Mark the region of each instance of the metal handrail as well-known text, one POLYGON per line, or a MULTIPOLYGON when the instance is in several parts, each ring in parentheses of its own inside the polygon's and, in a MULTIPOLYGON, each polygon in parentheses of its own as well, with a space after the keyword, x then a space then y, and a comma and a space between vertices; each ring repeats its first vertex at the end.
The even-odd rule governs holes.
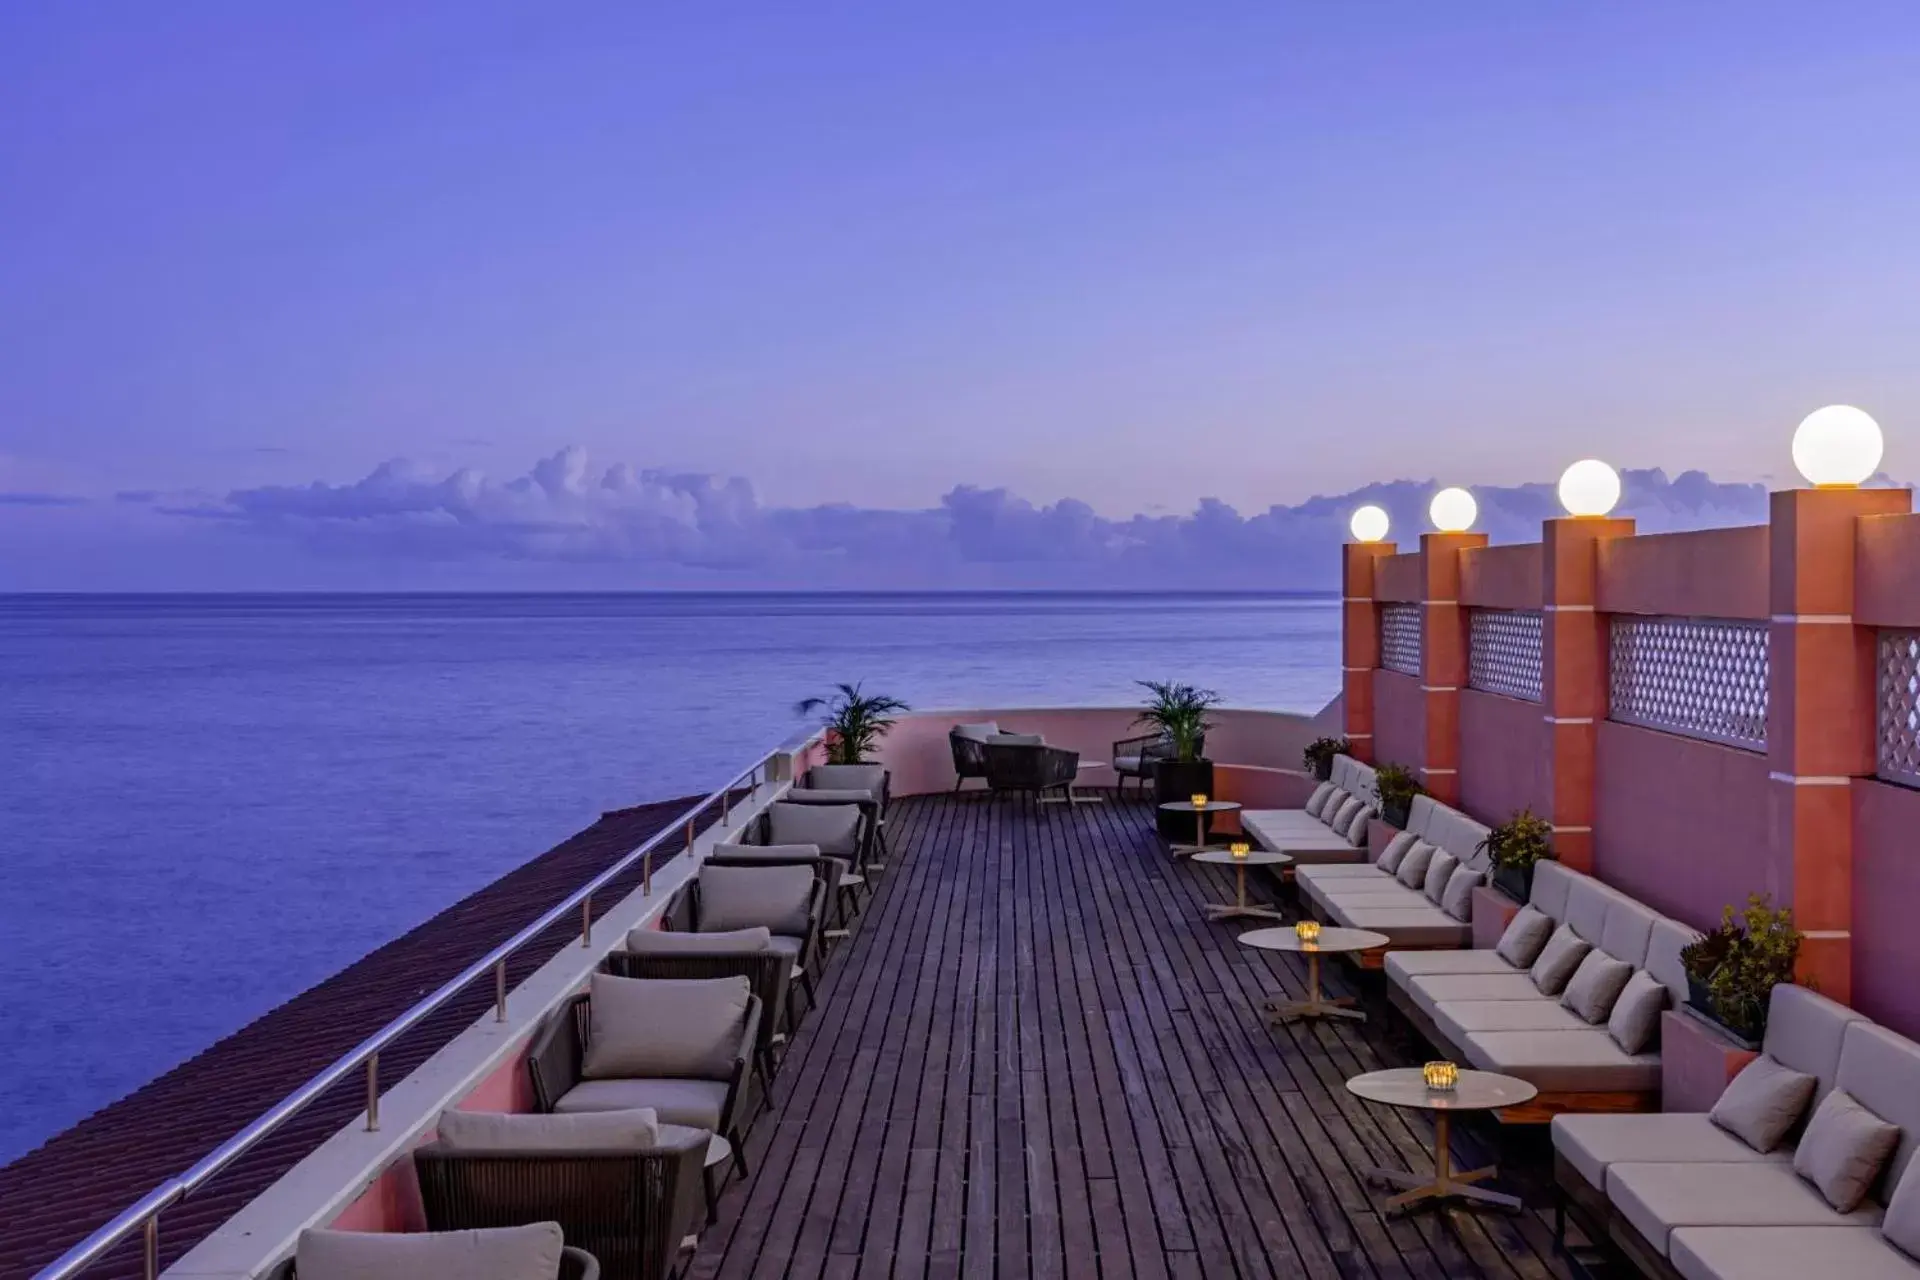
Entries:
POLYGON ((159 1214, 193 1193, 325 1093, 359 1069, 367 1071, 368 1130, 378 1129, 378 1054, 489 972, 495 975, 495 1017, 506 1020, 505 964, 516 952, 578 909, 582 912, 582 946, 590 946, 591 896, 639 862, 643 868, 643 894, 651 897, 652 853, 667 839, 684 831, 690 851, 697 819, 717 801, 721 801, 721 822, 729 821, 734 789, 747 782, 749 794, 761 785, 770 761, 811 741, 812 735, 790 738, 674 819, 658 832, 334 1062, 186 1170, 158 1186, 37 1273, 33 1280, 69 1280, 138 1232, 144 1237, 144 1274, 150 1280, 159 1275, 159 1214))

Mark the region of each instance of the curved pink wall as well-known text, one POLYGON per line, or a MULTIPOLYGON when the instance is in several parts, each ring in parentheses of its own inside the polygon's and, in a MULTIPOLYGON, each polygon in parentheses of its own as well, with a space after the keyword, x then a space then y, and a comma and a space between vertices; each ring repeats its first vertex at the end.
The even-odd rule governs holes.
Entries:
POLYGON ((1460 699, 1460 806, 1473 817, 1490 825, 1504 821, 1522 807, 1544 814, 1540 773, 1548 739, 1541 704, 1472 690, 1463 690, 1460 699))
POLYGON ((1378 668, 1373 674, 1374 719, 1373 763, 1398 763, 1416 769, 1425 764, 1425 701, 1418 678, 1378 668))
POLYGON ((1598 543, 1598 611, 1605 613, 1627 613, 1767 620, 1770 616, 1770 549, 1768 525, 1605 539, 1598 543))
POLYGON ((1916 983, 1916 921, 1920 921, 1920 790, 1859 778, 1852 785, 1854 820, 1852 1002, 1861 1012, 1910 1038, 1920 1038, 1920 983, 1916 983))
POLYGON ((1777 903, 1791 902, 1791 865, 1777 865, 1770 846, 1768 762, 1764 755, 1611 722, 1597 725, 1594 840, 1596 876, 1647 905, 1697 928, 1717 924, 1724 904, 1742 905, 1751 892, 1772 892, 1777 903))

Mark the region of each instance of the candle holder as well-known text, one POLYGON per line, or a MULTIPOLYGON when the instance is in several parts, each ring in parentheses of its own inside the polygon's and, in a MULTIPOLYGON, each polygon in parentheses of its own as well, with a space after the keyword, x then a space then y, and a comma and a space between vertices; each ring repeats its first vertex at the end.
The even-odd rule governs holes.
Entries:
POLYGON ((1247 858, 1251 850, 1250 844, 1244 841, 1232 842, 1229 846, 1229 850, 1232 857, 1237 860, 1243 860, 1247 858))
POLYGON ((1317 942, 1321 932, 1321 925, 1319 921, 1311 919, 1302 919, 1295 924, 1296 937, 1302 942, 1311 944, 1317 942))
POLYGON ((1426 1086, 1431 1090, 1444 1092, 1453 1090, 1457 1085, 1460 1071, 1455 1063, 1448 1061, 1434 1061, 1425 1064, 1422 1071, 1426 1086))
POLYGON ((1190 796, 1191 803, 1195 809, 1203 809, 1208 805, 1209 797, 1204 793, 1195 793, 1190 796))

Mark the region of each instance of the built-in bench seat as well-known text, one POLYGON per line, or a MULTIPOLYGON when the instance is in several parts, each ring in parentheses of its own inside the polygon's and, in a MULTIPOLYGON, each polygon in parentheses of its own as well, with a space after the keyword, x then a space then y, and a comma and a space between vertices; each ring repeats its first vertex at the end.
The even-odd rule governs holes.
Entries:
POLYGON ((1290 855, 1297 866, 1362 863, 1366 856, 1367 824, 1378 802, 1374 768, 1342 754, 1333 760, 1329 781, 1316 789, 1315 799, 1307 808, 1275 810, 1243 810, 1239 816, 1242 830, 1262 848, 1290 855), (1331 797, 1351 797, 1359 802, 1359 811, 1350 813, 1347 828, 1337 831, 1332 824, 1339 802, 1320 807, 1331 797))
MULTIPOLYGON (((1658 1051, 1625 1052, 1604 1025, 1591 1024, 1563 1004, 1559 993, 1544 993, 1525 969, 1510 963, 1494 950, 1425 951, 1396 949, 1384 958, 1391 1000, 1442 1052, 1470 1066, 1528 1079, 1541 1093, 1532 1103, 1502 1113, 1503 1120, 1538 1123, 1564 1111, 1647 1111, 1658 1105, 1661 1063, 1658 1051)), ((1672 1004, 1685 1000, 1686 983, 1678 952, 1698 935, 1593 879, 1553 862, 1537 866, 1529 905, 1597 949, 1646 973, 1667 989, 1672 1004)))
MULTIPOLYGON (((1779 986, 1772 995, 1762 1054, 1775 1063, 1815 1079, 1811 1100, 1784 1142, 1762 1153, 1705 1114, 1560 1115, 1551 1122, 1557 1180, 1566 1208, 1594 1238, 1610 1238, 1641 1271, 1660 1280, 1802 1280, 1809 1276, 1851 1280, 1920 1280, 1920 1261, 1890 1243, 1879 1229, 1902 1183, 1920 1177, 1920 1047, 1801 987, 1779 986), (1848 1212, 1840 1211, 1794 1169, 1795 1139, 1818 1104, 1837 1088, 1900 1131, 1899 1142, 1863 1203, 1848 1212)), ((1905 1197, 1920 1196, 1918 1183, 1907 1187, 1905 1197)))
MULTIPOLYGON (((1456 899, 1454 912, 1446 910, 1444 895, 1423 883, 1405 884, 1383 866, 1370 862, 1301 866, 1294 879, 1305 911, 1333 924, 1382 933, 1390 940, 1385 948, 1360 955, 1362 967, 1378 967, 1387 952, 1415 949, 1455 949, 1471 944, 1471 914, 1469 901, 1456 899)), ((1483 847, 1488 828, 1424 794, 1413 799, 1403 845, 1420 840, 1485 878, 1488 858, 1483 847)))

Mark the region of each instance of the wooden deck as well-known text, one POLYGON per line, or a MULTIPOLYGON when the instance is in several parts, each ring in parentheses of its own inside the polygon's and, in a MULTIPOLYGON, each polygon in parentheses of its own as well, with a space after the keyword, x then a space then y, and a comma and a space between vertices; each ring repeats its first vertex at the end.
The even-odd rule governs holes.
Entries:
MULTIPOLYGON (((828 963, 817 1009, 798 1033, 775 1087, 776 1110, 762 1116, 747 1143, 754 1176, 733 1183, 688 1272, 697 1280, 788 1277, 1443 1277, 1564 1277, 1546 1217, 1447 1210, 1387 1221, 1357 1166, 1430 1167, 1431 1130, 1424 1118, 1360 1103, 1342 1085, 1360 1071, 1419 1062, 1420 1049, 1397 1024, 1374 978, 1359 982, 1368 1024, 1270 1029, 1259 1006, 1269 995, 1304 993, 1304 965, 1235 945, 1242 923, 1206 923, 1202 903, 1231 900, 1230 870, 1169 862, 1143 805, 1131 802, 1065 808, 970 796, 913 798, 895 803, 892 860, 851 939, 828 963)), ((1473 1124, 1455 1131, 1456 1168, 1488 1163, 1499 1145, 1505 1186, 1542 1208, 1541 1145, 1473 1124)), ((1329 963, 1328 990, 1355 993, 1351 970, 1329 963)))

